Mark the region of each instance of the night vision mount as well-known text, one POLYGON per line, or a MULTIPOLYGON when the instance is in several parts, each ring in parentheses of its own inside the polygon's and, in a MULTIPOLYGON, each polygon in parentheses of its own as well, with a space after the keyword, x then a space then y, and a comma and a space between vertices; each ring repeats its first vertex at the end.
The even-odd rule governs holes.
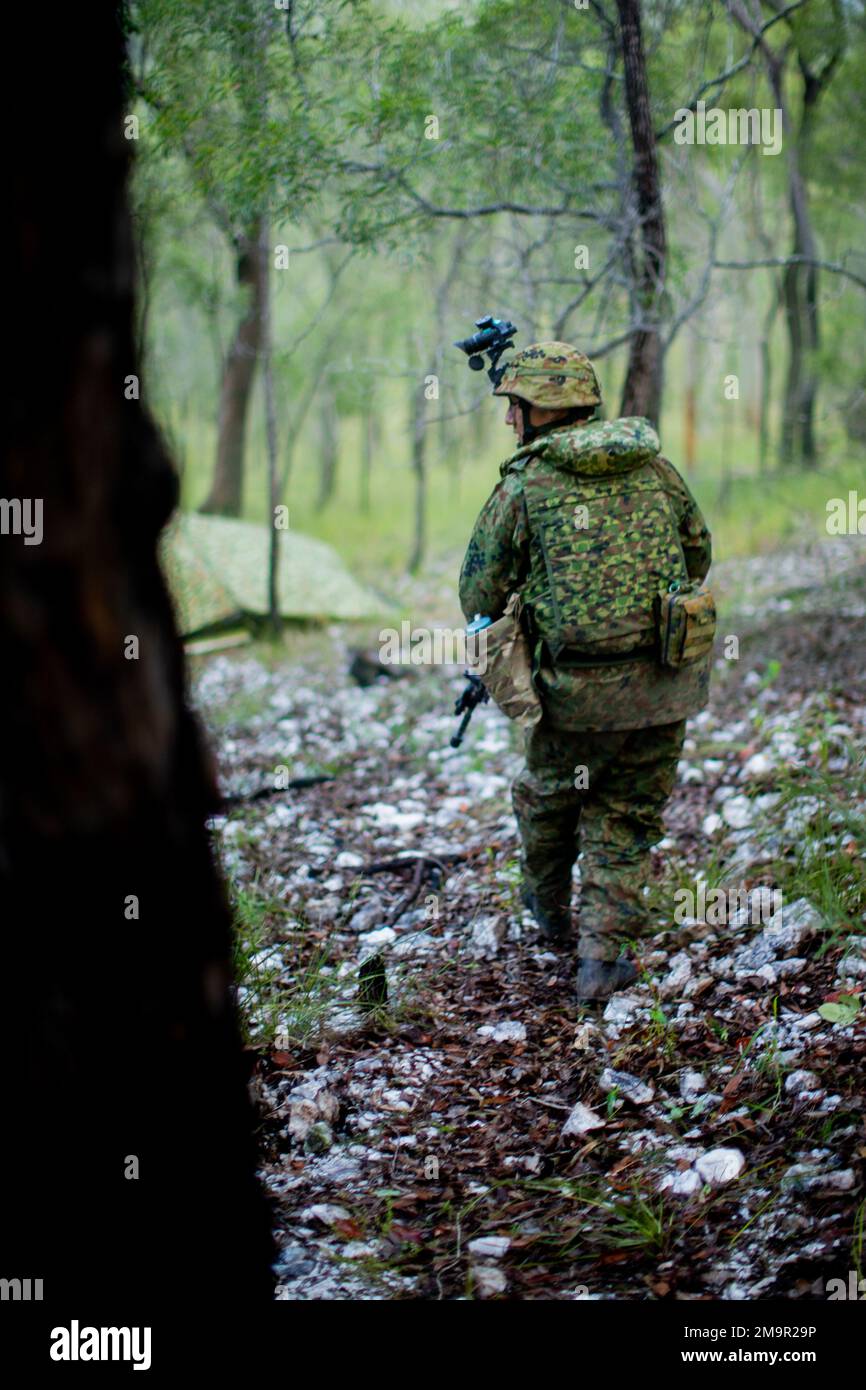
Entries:
POLYGON ((487 373, 494 387, 498 386, 505 371, 505 367, 498 367, 498 362, 503 352, 513 346, 513 339, 519 330, 512 322, 487 315, 476 321, 477 332, 454 344, 468 355, 468 366, 474 371, 484 370, 484 353, 490 359, 490 366, 487 373))

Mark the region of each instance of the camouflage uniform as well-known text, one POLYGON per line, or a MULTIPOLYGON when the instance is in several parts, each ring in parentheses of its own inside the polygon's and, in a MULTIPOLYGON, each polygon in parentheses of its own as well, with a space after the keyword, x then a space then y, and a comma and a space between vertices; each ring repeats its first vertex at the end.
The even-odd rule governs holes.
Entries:
MULTIPOLYGON (((631 418, 553 428, 520 448, 500 466, 501 479, 476 521, 460 574, 460 602, 467 619, 479 613, 499 618, 511 592, 520 591, 529 612, 535 684, 544 704, 544 719, 525 734, 526 767, 513 786, 513 802, 522 840, 524 885, 553 916, 568 908, 574 860, 581 854, 580 958, 614 960, 625 940, 639 934, 646 917, 642 888, 647 879, 649 848, 663 836, 661 814, 673 788, 687 717, 703 707, 708 695, 709 659, 680 670, 663 669, 655 660, 652 604, 655 593, 671 579, 704 579, 711 563, 711 538, 696 502, 673 466, 659 454, 659 438, 647 419, 631 418), (568 525, 572 512, 585 524, 568 525)), ((565 344, 540 344, 520 355, 530 372, 504 376, 497 394, 513 394, 551 408, 600 400, 592 364, 565 344), (543 388, 530 398, 534 369, 543 388), (562 389, 557 400, 557 367, 574 369, 561 374, 562 389)))

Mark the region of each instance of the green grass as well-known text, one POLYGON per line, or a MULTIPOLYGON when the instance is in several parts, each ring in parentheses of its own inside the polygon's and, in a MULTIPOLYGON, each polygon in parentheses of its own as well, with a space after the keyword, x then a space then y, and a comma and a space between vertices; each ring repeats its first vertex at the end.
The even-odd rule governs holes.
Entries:
POLYGON ((772 815, 771 834, 774 825, 783 822, 786 810, 805 797, 814 797, 820 806, 794 847, 792 856, 780 858, 772 867, 776 882, 787 903, 806 897, 821 915, 827 931, 822 947, 822 953, 838 945, 843 934, 863 929, 862 915, 866 910, 866 862, 863 851, 866 840, 866 764, 862 763, 847 771, 843 779, 826 769, 826 753, 821 766, 798 769, 776 783, 782 797, 772 815), (857 853, 850 854, 842 847, 853 839, 857 853), (835 840, 831 846, 821 843, 831 837, 835 840))
POLYGON ((559 1235, 548 1238, 561 1255, 583 1249, 587 1242, 607 1249, 664 1254, 676 1236, 680 1223, 677 1213, 667 1206, 663 1198, 651 1200, 644 1195, 639 1184, 635 1182, 627 1193, 619 1194, 605 1184, 553 1178, 527 1181, 524 1185, 528 1191, 554 1193, 571 1199, 580 1207, 585 1209, 586 1223, 563 1240, 559 1235))
MULTIPOLYGON (((241 993, 238 1004, 245 1041, 256 1048, 273 1047, 278 1039, 281 1046, 307 1048, 327 1033, 330 1020, 338 1009, 357 1012, 358 1026, 394 1034, 402 1025, 428 1019, 428 1008, 421 994, 419 978, 408 959, 388 962, 388 1003, 362 1016, 358 1008, 359 975, 356 968, 338 978, 336 960, 332 960, 326 947, 318 948, 301 964, 255 959, 261 952, 286 942, 285 919, 289 912, 279 900, 265 896, 255 883, 250 887, 236 887, 231 891, 235 929, 233 959, 235 979, 241 993)), ((303 949, 304 929, 292 912, 292 935, 297 937, 298 950, 303 949)), ((425 975, 427 982, 447 973, 447 964, 425 975)))

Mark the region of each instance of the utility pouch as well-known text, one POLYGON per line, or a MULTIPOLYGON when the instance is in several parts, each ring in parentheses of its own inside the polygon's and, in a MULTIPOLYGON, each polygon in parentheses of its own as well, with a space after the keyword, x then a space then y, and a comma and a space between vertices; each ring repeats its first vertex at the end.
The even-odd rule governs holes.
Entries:
POLYGON ((675 581, 669 588, 658 593, 655 606, 658 643, 658 658, 661 666, 676 669, 695 664, 705 659, 712 649, 716 624, 716 608, 712 592, 698 581, 681 586, 675 581))
POLYGON ((468 653, 468 666, 483 682, 493 700, 504 713, 524 728, 530 728, 540 721, 543 711, 541 702, 532 680, 532 664, 530 648, 521 621, 523 602, 519 594, 513 593, 509 598, 502 617, 477 633, 475 651, 468 653))

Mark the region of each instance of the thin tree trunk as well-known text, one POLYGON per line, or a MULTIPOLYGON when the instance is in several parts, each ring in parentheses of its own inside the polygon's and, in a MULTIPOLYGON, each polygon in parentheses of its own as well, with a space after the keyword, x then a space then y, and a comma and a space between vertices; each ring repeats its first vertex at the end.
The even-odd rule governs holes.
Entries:
POLYGON ((278 585, 280 530, 276 523, 279 499, 277 469, 278 447, 275 397, 273 380, 270 259, 271 251, 267 218, 262 218, 259 248, 262 310, 261 331, 261 349, 266 428, 268 495, 269 545, 268 590, 268 619, 271 630, 276 634, 281 628, 278 585))
POLYGON ((360 512, 364 515, 369 515, 371 508, 371 479, 373 462, 378 440, 378 424, 375 407, 375 400, 368 396, 365 411, 362 417, 362 442, 359 497, 360 512))
POLYGON ((772 355, 770 347, 773 328, 780 304, 780 285, 774 276, 772 284, 772 292, 771 301, 763 320, 759 345, 760 369, 760 388, 758 422, 758 467, 761 474, 768 472, 770 465, 770 413, 772 397, 772 355))
POLYGON ((239 323, 225 362, 220 390, 217 452, 211 489, 200 509, 203 513, 236 516, 241 514, 246 427, 257 362, 261 347, 263 295, 260 251, 261 223, 257 218, 249 226, 237 249, 236 271, 238 284, 249 291, 247 307, 239 323))
MULTIPOLYGON (((43 1279, 45 1303, 65 1318, 76 1308, 142 1310, 174 1307, 197 1335, 196 1293, 267 1300, 273 1285, 267 1211, 256 1181, 248 1073, 231 1000, 232 925, 205 822, 219 806, 212 769, 186 698, 182 651, 157 554, 157 539, 177 501, 177 477, 145 406, 129 391, 140 370, 134 343, 133 255, 126 192, 128 145, 123 139, 122 31, 112 6, 58 7, 47 44, 42 11, 22 9, 17 37, 22 55, 39 55, 38 83, 23 62, 4 87, 5 125, 18 131, 6 152, 6 176, 13 193, 7 218, 5 326, 17 349, 7 367, 6 447, 0 460, 0 496, 41 499, 44 523, 40 544, 10 534, 0 542, 0 635, 5 665, 0 690, 0 898, 4 916, 3 1119, 0 1177, 5 1203, 2 1275, 43 1279), (47 161, 56 147, 56 109, 76 110, 76 158, 47 161), (65 208, 63 275, 45 275, 54 255, 58 207, 65 208), (60 370, 45 373, 46 324, 60 370)), ((247 1331, 243 1318, 220 1324, 219 1350, 236 1352, 247 1331)))
MULTIPOLYGON (((782 298, 789 341, 789 356, 780 437, 780 452, 783 462, 814 467, 817 457, 814 423, 818 383, 818 355, 821 343, 817 266, 800 264, 786 267, 782 281, 782 298)), ((740 0, 729 0, 729 12, 753 39, 763 57, 776 108, 782 112, 783 139, 788 177, 788 199, 793 221, 792 254, 818 260, 818 250, 812 220, 808 190, 803 168, 810 146, 816 106, 844 52, 844 26, 839 28, 835 50, 818 75, 810 67, 802 48, 795 49, 803 84, 803 112, 799 131, 795 131, 786 98, 785 68, 790 46, 776 52, 760 33, 758 22, 740 0)))
POLYGON ((311 372, 294 404, 294 410, 290 412, 285 428, 286 443, 283 468, 278 483, 279 496, 284 498, 290 478, 297 442, 308 413, 312 405, 317 402, 317 392, 331 360, 333 347, 339 333, 333 329, 322 342, 311 372))
POLYGON ((318 401, 319 445, 319 489, 316 504, 316 512, 322 511, 332 499, 336 489, 338 460, 338 436, 335 394, 333 389, 324 389, 320 392, 318 401))
POLYGON ((635 305, 639 324, 632 336, 621 404, 621 415, 645 415, 654 423, 658 423, 661 403, 663 358, 659 322, 666 277, 666 235, 655 137, 642 36, 639 0, 617 0, 622 48, 626 98, 634 155, 634 181, 640 228, 641 251, 635 295, 635 305))
POLYGON ((698 332, 692 331, 687 334, 684 406, 683 452, 685 469, 691 474, 695 471, 697 459, 697 441, 698 387, 701 377, 701 346, 698 332))
MULTIPOLYGON (((783 278, 783 294, 789 337, 789 361, 785 392, 782 440, 782 457, 793 463, 813 467, 816 463, 816 445, 814 429, 815 406, 818 387, 818 356, 821 340, 819 308, 817 295, 818 271, 814 265, 794 265, 786 267, 783 278)), ((794 227, 792 254, 817 260, 818 250, 813 227, 808 192, 802 169, 802 162, 810 143, 814 107, 822 85, 806 83, 802 118, 798 138, 793 135, 783 103, 781 73, 777 73, 774 82, 775 103, 785 112, 783 124, 787 129, 786 146, 790 204, 794 227)))
POLYGON ((408 566, 409 574, 418 573, 424 559, 426 550, 427 501, 426 445, 426 401, 423 377, 420 382, 412 381, 409 404, 410 408, 410 433, 412 457, 412 468, 415 479, 414 527, 412 549, 408 566))

